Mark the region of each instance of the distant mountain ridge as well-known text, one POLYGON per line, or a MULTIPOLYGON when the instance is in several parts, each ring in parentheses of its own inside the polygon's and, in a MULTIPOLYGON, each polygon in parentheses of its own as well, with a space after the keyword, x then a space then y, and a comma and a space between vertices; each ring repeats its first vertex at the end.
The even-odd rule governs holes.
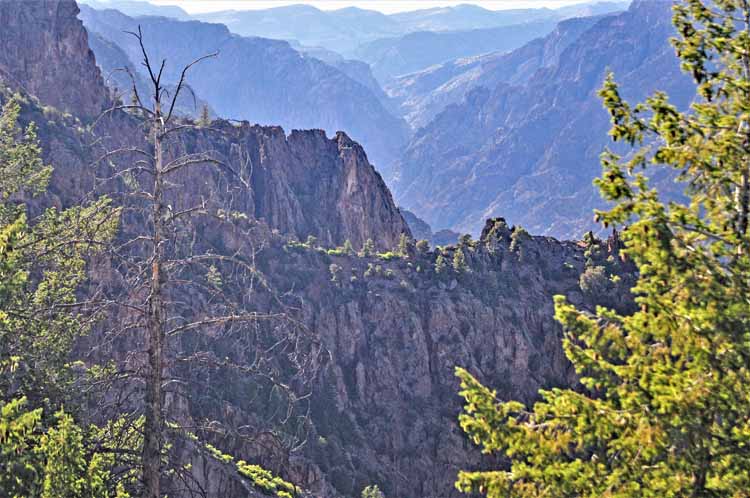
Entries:
POLYGON ((302 4, 258 10, 234 10, 196 14, 197 19, 225 24, 234 32, 242 35, 294 40, 304 45, 321 47, 338 52, 350 58, 358 46, 381 38, 398 37, 418 31, 464 31, 499 27, 541 21, 557 21, 570 17, 591 15, 625 9, 630 1, 617 0, 578 4, 557 9, 538 8, 501 10, 495 11, 469 4, 412 11, 387 15, 377 11, 351 7, 335 10, 321 10, 311 6, 302 4))
POLYGON ((162 16, 169 17, 181 20, 186 20, 191 18, 190 14, 179 6, 173 5, 163 5, 153 4, 144 0, 82 0, 78 3, 99 10, 113 9, 124 13, 130 16, 162 16))
POLYGON ((371 64, 374 75, 382 82, 386 82, 395 77, 421 70, 427 67, 464 57, 500 51, 509 51, 550 32, 557 25, 554 19, 498 27, 458 31, 443 31, 439 32, 421 31, 394 38, 383 38, 362 45, 352 54, 354 58, 359 59, 371 64))

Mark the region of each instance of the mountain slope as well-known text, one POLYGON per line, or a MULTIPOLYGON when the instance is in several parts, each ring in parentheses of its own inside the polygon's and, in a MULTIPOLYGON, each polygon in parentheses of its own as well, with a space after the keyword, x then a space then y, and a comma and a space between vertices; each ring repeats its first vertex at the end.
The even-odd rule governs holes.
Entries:
POLYGON ((400 111, 412 128, 417 129, 425 125, 450 104, 458 103, 473 89, 479 87, 492 88, 503 82, 512 85, 522 85, 541 68, 556 65, 563 50, 594 24, 599 21, 597 17, 581 17, 560 22, 548 36, 534 40, 510 53, 497 52, 481 56, 459 59, 435 66, 425 70, 400 77, 388 84, 386 90, 389 96, 399 102, 400 111))
MULTIPOLYGON (((460 103, 450 105, 415 135, 396 169, 397 180, 393 185, 398 203, 435 226, 475 232, 481 228, 480 218, 499 214, 534 232, 563 237, 575 237, 590 229, 598 228, 593 222, 592 209, 602 204, 591 182, 600 172, 598 157, 608 142, 609 119, 596 96, 608 68, 614 72, 627 99, 641 99, 658 89, 669 93, 680 107, 684 107, 693 93, 691 80, 681 72, 668 39, 672 34, 670 1, 636 1, 626 13, 604 17, 582 33, 559 54, 556 65, 541 68, 530 77, 485 87, 479 86, 468 92, 460 103)), ((528 63, 538 65, 538 56, 532 56, 528 63)))
POLYGON ((217 51, 219 55, 191 69, 190 81, 197 94, 208 102, 217 114, 228 118, 248 120, 262 124, 276 124, 288 129, 320 128, 332 133, 342 129, 365 146, 374 163, 383 168, 396 157, 406 140, 407 127, 403 121, 391 115, 370 89, 337 69, 311 57, 304 57, 286 42, 232 35, 225 26, 194 21, 183 22, 161 17, 143 17, 134 19, 112 10, 99 11, 83 6, 81 17, 87 29, 114 43, 124 51, 134 66, 140 68, 140 50, 136 40, 125 32, 141 26, 150 55, 155 60, 166 59, 165 78, 168 83, 176 84, 181 67, 198 57, 217 51))

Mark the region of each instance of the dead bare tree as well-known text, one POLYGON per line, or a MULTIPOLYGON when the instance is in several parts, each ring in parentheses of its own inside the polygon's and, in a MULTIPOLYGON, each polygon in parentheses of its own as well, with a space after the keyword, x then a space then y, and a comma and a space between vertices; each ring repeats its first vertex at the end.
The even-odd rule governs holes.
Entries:
POLYGON ((143 66, 151 83, 149 99, 144 102, 131 73, 132 95, 130 104, 120 104, 121 98, 94 123, 95 128, 116 113, 128 113, 145 135, 140 143, 122 143, 110 148, 106 139, 97 144, 104 149, 94 162, 109 169, 99 183, 118 183, 126 232, 109 254, 120 282, 112 285, 110 304, 117 309, 116 320, 109 320, 108 340, 126 341, 131 337, 140 337, 147 348, 142 352, 137 341, 129 340, 134 350, 122 358, 119 379, 131 384, 138 381, 143 387, 141 469, 144 498, 162 498, 167 466, 179 474, 173 481, 182 482, 192 495, 207 496, 210 492, 190 475, 185 466, 165 462, 165 440, 172 434, 190 433, 231 435, 238 440, 255 438, 267 433, 260 425, 235 427, 215 419, 192 424, 168 417, 167 399, 178 405, 180 398, 189 398, 190 381, 195 381, 195 366, 200 366, 203 372, 224 372, 221 376, 252 378, 258 387, 253 395, 276 399, 260 418, 294 426, 285 445, 292 450, 304 437, 307 409, 298 407, 303 400, 308 381, 315 376, 312 352, 321 350, 294 320, 288 304, 275 293, 256 265, 256 257, 265 249, 263 237, 256 237, 265 228, 231 205, 249 197, 251 166, 241 150, 237 153, 237 168, 210 149, 191 153, 180 139, 183 134, 216 132, 204 124, 178 118, 175 111, 177 100, 185 89, 188 72, 196 65, 219 54, 215 53, 199 57, 183 67, 176 85, 170 91, 163 81, 166 59, 155 66, 149 58, 140 27, 132 34, 140 45, 143 66), (204 183, 200 194, 188 195, 191 183, 204 183), (223 199, 218 190, 229 192, 223 199))

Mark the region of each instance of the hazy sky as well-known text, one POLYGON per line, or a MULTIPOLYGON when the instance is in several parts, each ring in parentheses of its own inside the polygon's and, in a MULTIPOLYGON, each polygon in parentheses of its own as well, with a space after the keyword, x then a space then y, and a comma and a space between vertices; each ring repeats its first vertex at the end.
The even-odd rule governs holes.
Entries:
POLYGON ((149 0, 153 3, 164 5, 178 5, 190 13, 204 12, 220 10, 228 10, 261 9, 296 4, 307 4, 326 10, 355 6, 365 9, 376 10, 387 13, 407 11, 442 6, 448 6, 466 3, 478 5, 491 10, 500 10, 514 8, 543 7, 558 7, 577 3, 581 3, 586 0, 471 0, 461 1, 439 0, 315 0, 311 1, 277 0, 149 0))

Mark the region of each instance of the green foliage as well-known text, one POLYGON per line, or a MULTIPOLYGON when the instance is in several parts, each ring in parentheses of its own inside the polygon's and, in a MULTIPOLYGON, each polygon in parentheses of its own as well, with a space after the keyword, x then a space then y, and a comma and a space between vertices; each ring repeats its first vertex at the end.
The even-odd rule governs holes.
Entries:
POLYGON ((386 498, 382 492, 377 485, 372 485, 364 488, 361 494, 361 498, 386 498))
POLYGON ((33 123, 22 132, 16 123, 21 109, 14 99, 4 106, 0 121, 0 486, 4 496, 74 497, 85 496, 125 496, 122 487, 114 487, 108 471, 115 461, 111 454, 92 451, 90 438, 61 407, 66 401, 73 400, 85 377, 73 370, 81 368, 81 363, 70 363, 73 342, 86 331, 91 317, 79 311, 77 291, 86 279, 86 258, 100 251, 101 247, 113 237, 117 227, 118 213, 106 198, 65 210, 49 209, 30 221, 25 207, 16 200, 44 193, 53 168, 43 164, 33 123))
POLYGON ((364 273, 364 277, 366 278, 371 277, 375 274, 375 267, 372 263, 368 263, 367 269, 364 273))
POLYGON ((17 124, 21 106, 12 98, 5 105, 0 116, 0 202, 2 206, 0 210, 0 222, 5 224, 9 221, 8 217, 16 212, 14 208, 6 204, 12 196, 18 193, 39 194, 45 190, 53 169, 42 162, 41 151, 37 138, 35 124, 30 124, 23 132, 17 124))
POLYGON ((19 398, 0 405, 0 489, 7 497, 75 498, 85 496, 100 498, 112 497, 123 498, 128 496, 120 485, 110 490, 111 478, 109 469, 115 462, 111 454, 97 453, 89 454, 84 443, 85 437, 83 430, 74 423, 72 417, 61 410, 54 415, 54 424, 45 430, 42 420, 42 409, 28 410, 26 398, 19 398))
POLYGON ((225 463, 230 463, 234 460, 232 456, 224 453, 212 445, 207 443, 205 447, 214 458, 219 461, 225 463))
POLYGON ((346 239, 343 246, 343 249, 346 255, 354 255, 355 253, 353 246, 350 240, 346 239))
POLYGON ((53 412, 74 390, 69 387, 73 379, 68 363, 70 351, 75 339, 86 331, 87 318, 74 305, 77 301, 76 290, 86 279, 85 258, 100 251, 101 247, 115 235, 119 211, 112 208, 109 199, 103 198, 84 206, 76 206, 63 211, 51 208, 33 220, 28 220, 24 206, 13 200, 45 191, 52 169, 41 162, 41 151, 32 124, 22 133, 16 124, 19 113, 19 105, 12 100, 6 104, 0 117, 0 399, 5 401, 25 395, 35 408, 43 401, 53 412), (11 358, 17 368, 8 369, 11 358))
POLYGON ((609 287, 610 280, 604 267, 600 266, 592 266, 586 268, 583 274, 581 274, 579 281, 581 289, 585 294, 597 296, 606 293, 609 287))
POLYGON ((284 246, 284 250, 288 252, 291 251, 300 252, 304 252, 309 249, 306 244, 295 240, 288 240, 284 246))
POLYGON ((209 285, 218 289, 221 289, 223 282, 221 274, 218 270, 215 265, 210 265, 206 275, 206 279, 209 285))
POLYGON ((590 247, 594 245, 599 243, 599 241, 594 234, 593 231, 589 231, 583 236, 583 241, 586 247, 590 247))
POLYGON ((367 239, 363 246, 362 250, 359 252, 360 257, 372 257, 375 255, 376 251, 374 243, 372 239, 367 239))
POLYGON ((224 220, 237 222, 238 221, 246 221, 249 219, 246 213, 238 211, 232 210, 218 209, 216 212, 216 216, 221 219, 224 220))
MULTIPOLYGON (((585 234, 583 241, 585 245, 584 257, 588 260, 599 257, 601 249, 600 246, 601 241, 597 239, 591 230, 585 234)), ((587 264, 588 267, 593 265, 587 264)))
POLYGON ((419 240, 416 244, 416 250, 418 254, 422 255, 428 253, 430 248, 429 243, 427 240, 419 240))
MULTIPOLYGON (((279 498, 290 498, 298 494, 300 490, 296 486, 258 465, 250 464, 243 460, 238 460, 235 465, 238 473, 253 482, 254 485, 266 494, 271 495, 275 495, 279 498)), ((232 456, 224 453, 220 450, 210 444, 206 443, 204 446, 211 456, 218 461, 224 464, 231 464, 235 461, 232 456)))
POLYGON ((210 112, 207 104, 203 104, 201 108, 201 113, 198 121, 198 125, 203 127, 207 127, 211 125, 211 121, 210 112))
POLYGON ((750 397, 746 386, 750 385, 750 236, 747 231, 750 194, 750 4, 742 0, 690 1, 676 5, 674 20, 679 35, 674 44, 683 66, 697 81, 697 96, 690 112, 680 113, 661 92, 635 107, 623 101, 613 77, 608 77, 600 94, 612 118, 612 138, 636 149, 624 158, 608 151, 602 156, 603 176, 596 182, 612 209, 596 213, 605 225, 629 225, 622 235, 626 254, 638 268, 639 278, 633 291, 640 309, 627 317, 599 307, 595 317, 575 309, 560 296, 555 299, 557 319, 565 326, 564 351, 575 367, 582 384, 578 391, 560 388, 541 391, 541 400, 530 408, 516 402, 504 402, 465 371, 458 371, 466 404, 459 423, 483 452, 503 454, 511 461, 506 469, 461 473, 456 487, 466 492, 481 492, 490 497, 746 497, 750 488, 750 397), (664 203, 649 183, 644 170, 673 170, 686 187, 687 203, 664 203))
POLYGON ((387 252, 385 253, 380 253, 376 256, 381 259, 385 261, 391 261, 396 259, 400 259, 403 255, 400 253, 391 252, 387 252))
POLYGON ((523 242, 527 240, 530 240, 530 236, 526 230, 519 226, 514 228, 511 237, 511 243, 509 247, 511 252, 519 252, 523 242))
POLYGON ((452 262, 452 266, 454 271, 459 274, 468 272, 469 268, 462 248, 459 246, 455 250, 452 262))
POLYGON ((240 474, 251 480, 253 483, 265 493, 271 495, 275 495, 279 498, 289 498, 298 494, 300 490, 291 483, 284 480, 258 465, 250 464, 241 460, 237 464, 237 468, 240 474))
POLYGON ((331 281, 334 282, 340 282, 341 278, 340 276, 343 269, 342 267, 336 264, 331 264, 329 267, 329 271, 331 275, 331 281))
POLYGON ((472 238, 470 234, 465 234, 460 236, 458 242, 458 246, 463 248, 466 247, 470 247, 472 244, 472 238))
POLYGON ((442 254, 438 254, 435 264, 435 272, 439 275, 441 275, 447 272, 448 267, 444 257, 442 254))
POLYGON ((402 257, 408 257, 411 243, 411 241, 404 232, 402 233, 399 239, 398 250, 397 254, 402 257))
POLYGON ((316 237, 312 235, 309 235, 306 240, 305 245, 309 248, 314 248, 318 247, 318 241, 316 237))

